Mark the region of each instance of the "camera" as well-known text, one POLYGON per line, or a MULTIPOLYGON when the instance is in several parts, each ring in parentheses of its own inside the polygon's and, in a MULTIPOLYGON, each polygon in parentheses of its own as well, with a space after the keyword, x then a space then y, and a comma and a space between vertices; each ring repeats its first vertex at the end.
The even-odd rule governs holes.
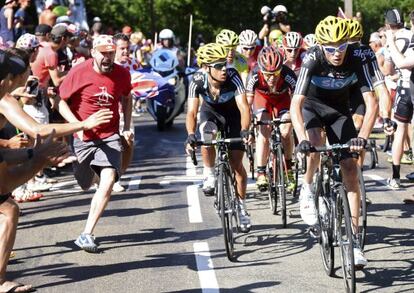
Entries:
POLYGON ((39 92, 39 80, 35 78, 27 81, 26 88, 26 92, 30 94, 31 95, 37 96, 39 92))
POLYGON ((271 8, 267 6, 263 6, 261 9, 261 13, 263 16, 263 20, 265 24, 272 24, 276 22, 276 15, 272 10, 271 8))

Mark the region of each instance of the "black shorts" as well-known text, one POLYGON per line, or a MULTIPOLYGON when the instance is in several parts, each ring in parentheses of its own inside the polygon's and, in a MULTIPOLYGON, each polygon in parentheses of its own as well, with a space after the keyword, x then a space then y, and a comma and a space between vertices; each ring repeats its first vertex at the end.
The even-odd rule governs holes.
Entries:
POLYGON ((355 114, 360 115, 365 115, 366 109, 365 103, 360 87, 356 84, 351 87, 350 92, 350 111, 353 116, 355 114))
POLYGON ((410 123, 412 119, 413 115, 413 104, 412 95, 414 95, 414 93, 411 92, 410 88, 402 87, 398 86, 396 90, 397 92, 394 105, 394 109, 395 111, 394 116, 397 121, 404 123, 410 123))
MULTIPOLYGON (((241 125, 241 116, 237 107, 234 111, 230 111, 225 113, 218 113, 213 109, 209 107, 203 107, 204 103, 200 110, 200 124, 207 121, 210 121, 217 125, 219 131, 223 132, 226 138, 236 138, 240 137, 241 125)), ((244 150, 244 145, 241 143, 230 144, 229 149, 234 150, 244 150)))
MULTIPOLYGON (((357 137, 357 133, 347 104, 340 104, 335 106, 324 103, 316 98, 307 98, 302 109, 306 131, 313 128, 320 128, 325 129, 328 140, 330 144, 338 144, 336 143, 344 144, 349 142, 353 138, 357 137)), ((356 157, 348 151, 341 151, 341 159, 356 157)))

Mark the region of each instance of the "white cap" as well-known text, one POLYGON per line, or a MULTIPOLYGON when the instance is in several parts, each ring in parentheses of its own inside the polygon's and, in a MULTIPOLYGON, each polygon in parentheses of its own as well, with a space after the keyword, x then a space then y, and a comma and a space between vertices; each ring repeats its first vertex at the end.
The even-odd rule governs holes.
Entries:
POLYGON ((93 20, 94 23, 98 22, 102 22, 101 21, 100 17, 94 17, 93 20))
POLYGON ((283 12, 288 13, 287 8, 283 5, 278 5, 274 7, 273 11, 274 13, 283 12))

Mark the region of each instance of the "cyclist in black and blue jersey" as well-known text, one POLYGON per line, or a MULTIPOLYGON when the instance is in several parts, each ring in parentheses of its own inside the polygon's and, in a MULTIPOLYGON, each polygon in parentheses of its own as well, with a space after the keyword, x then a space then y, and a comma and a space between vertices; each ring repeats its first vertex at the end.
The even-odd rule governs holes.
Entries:
MULTIPOLYGON (((249 132, 250 116, 250 111, 242 81, 236 69, 229 68, 226 60, 228 52, 225 46, 213 42, 199 48, 197 52, 197 60, 202 69, 195 73, 189 87, 188 110, 186 120, 186 127, 188 134, 186 145, 187 151, 192 150, 197 140, 196 135, 197 115, 199 107, 199 98, 203 99, 200 109, 200 124, 199 129, 202 141, 211 140, 220 129, 224 131, 225 138, 243 137, 247 143, 253 139, 249 132)), ((247 184, 247 174, 242 162, 244 153, 244 145, 240 144, 230 145, 230 164, 235 173, 237 185, 237 195, 239 199, 239 217, 241 232, 248 232, 251 226, 250 218, 245 205, 245 199, 247 184)), ((215 180, 214 176, 215 148, 203 146, 201 150, 204 167, 204 175, 203 190, 206 195, 213 193, 215 180)))
MULTIPOLYGON (((291 119, 300 143, 298 147, 301 152, 309 153, 311 146, 320 146, 326 144, 323 133, 324 129, 330 144, 351 142, 351 151, 361 151, 364 147, 374 124, 378 109, 378 103, 373 91, 373 86, 367 66, 357 54, 359 49, 353 45, 348 45, 349 26, 347 21, 333 16, 328 16, 317 25, 315 32, 318 45, 309 49, 304 59, 291 105, 291 119), (351 86, 355 78, 362 93, 366 107, 366 114, 358 135, 354 126, 349 107, 351 86)), ((360 204, 360 191, 357 173, 357 161, 353 153, 344 150, 341 154, 341 166, 343 181, 347 191, 350 204, 354 234, 357 235, 360 204)), ((300 210, 302 218, 308 225, 315 225, 317 221, 317 214, 312 186, 313 176, 319 164, 319 155, 311 154, 308 160, 307 168, 300 194, 300 210)), ((358 237, 355 237, 354 257, 356 267, 366 266, 367 262, 358 242, 358 237)))

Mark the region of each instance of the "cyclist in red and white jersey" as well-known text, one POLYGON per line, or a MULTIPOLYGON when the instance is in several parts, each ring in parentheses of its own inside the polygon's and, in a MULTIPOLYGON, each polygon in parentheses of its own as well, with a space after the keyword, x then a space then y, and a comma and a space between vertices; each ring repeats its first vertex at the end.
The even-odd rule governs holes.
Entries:
POLYGON ((302 60, 305 54, 306 50, 302 48, 303 43, 303 39, 300 33, 296 32, 287 32, 283 37, 282 44, 284 59, 284 64, 295 72, 296 75, 298 75, 302 64, 302 60))
MULTIPOLYGON (((257 66, 249 74, 246 90, 248 102, 253 105, 253 111, 258 120, 270 120, 277 117, 284 119, 290 119, 289 110, 290 106, 291 96, 296 85, 296 76, 294 72, 285 65, 283 65, 283 58, 278 49, 269 46, 263 48, 259 53, 257 66)), ((266 175, 266 166, 269 155, 269 140, 272 129, 268 126, 259 126, 256 144, 257 176, 256 186, 261 190, 267 189, 268 181, 266 175)), ((284 124, 281 126, 282 142, 284 147, 286 162, 288 170, 291 170, 292 151, 293 147, 291 138, 292 130, 291 124, 284 124)))

